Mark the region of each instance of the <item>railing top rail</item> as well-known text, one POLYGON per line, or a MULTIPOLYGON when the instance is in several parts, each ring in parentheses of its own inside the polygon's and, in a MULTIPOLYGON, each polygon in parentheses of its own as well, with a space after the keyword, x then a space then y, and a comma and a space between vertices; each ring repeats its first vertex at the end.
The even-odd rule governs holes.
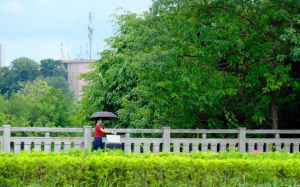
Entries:
MULTIPOLYGON (((84 129, 82 128, 55 128, 37 127, 12 127, 11 130, 13 132, 21 131, 26 132, 84 132, 84 129)), ((112 130, 121 133, 163 133, 163 130, 161 129, 110 129, 106 128, 106 130, 112 130)), ((92 132, 94 132, 94 128, 92 128, 92 132)), ((0 128, 2 128, 1 126, 0 128)))
POLYGON ((279 130, 268 130, 252 129, 247 129, 246 132, 246 134, 300 134, 300 130, 298 129, 291 129, 285 130, 287 129, 279 130))
MULTIPOLYGON (((163 130, 161 129, 108 129, 106 130, 111 130, 115 131, 119 133, 163 133, 163 130)), ((93 131, 95 130, 93 129, 92 129, 93 131)))
MULTIPOLYGON (((58 128, 38 127, 11 127, 11 131, 14 132, 20 131, 27 132, 84 132, 84 128, 58 128)), ((217 134, 222 133, 226 134, 230 133, 237 134, 241 131, 238 129, 170 129, 170 133, 189 133, 193 134, 197 133, 201 134, 206 133, 215 133, 217 134)), ((246 129, 246 134, 300 134, 300 129, 280 129, 276 130, 268 129, 246 129)), ((109 129, 107 130, 112 130, 117 132, 120 133, 162 133, 165 131, 162 129, 109 129)), ((2 127, 0 127, 0 132, 1 132, 5 129, 2 127)), ((94 132, 94 128, 92 128, 92 132, 94 132)))
MULTIPOLYGON (((12 127, 11 130, 13 132, 21 131, 26 132, 84 132, 84 129, 82 128, 56 128, 38 127, 12 127)), ((105 130, 113 130, 120 133, 163 133, 163 130, 161 129, 108 129, 108 128, 105 130)), ((3 127, 0 127, 0 131, 3 131, 3 127)), ((94 128, 92 128, 92 133, 94 130, 94 128)))
POLYGON ((171 129, 170 132, 173 133, 202 133, 200 134, 205 133, 226 133, 224 134, 229 133, 239 133, 239 130, 231 129, 171 129))
POLYGON ((21 131, 26 132, 84 132, 83 128, 55 128, 39 127, 12 127, 11 130, 13 132, 21 131))

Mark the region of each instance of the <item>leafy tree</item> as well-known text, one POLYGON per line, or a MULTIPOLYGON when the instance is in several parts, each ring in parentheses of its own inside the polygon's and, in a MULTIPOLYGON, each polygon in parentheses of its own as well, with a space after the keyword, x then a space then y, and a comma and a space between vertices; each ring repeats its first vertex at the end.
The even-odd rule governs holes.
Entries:
POLYGON ((0 101, 1 105, 0 106, 0 126, 5 125, 11 125, 14 127, 28 127, 30 122, 27 120, 29 115, 29 105, 26 99, 23 98, 23 97, 16 93, 12 93, 11 97, 8 97, 8 94, 4 95, 0 95, 0 101))
MULTIPOLYGON (((28 121, 22 117, 18 118, 10 116, 10 114, 4 114, 0 112, 0 126, 5 125, 11 125, 13 127, 28 127, 29 121, 28 121)), ((24 133, 22 133, 17 133, 17 135, 20 135, 24 133)))
MULTIPOLYGON (((69 86, 64 77, 63 76, 67 73, 60 69, 60 61, 55 61, 51 59, 42 60, 42 66, 41 70, 46 77, 40 76, 40 65, 32 60, 23 57, 13 61, 11 66, 8 68, 0 68, 0 79, 1 93, 4 95, 0 95, 0 120, 1 124, 5 123, 14 126, 22 127, 29 126, 39 126, 43 127, 60 126, 66 127, 73 126, 77 126, 77 122, 74 117, 78 105, 74 97, 74 93, 69 90, 69 86)), ((20 135, 29 135, 24 133, 20 135)))
POLYGON ((90 84, 86 89, 81 110, 87 113, 99 108, 112 110, 113 103, 121 103, 114 106, 122 120, 137 127, 149 127, 170 126, 174 128, 235 128, 239 126, 245 126, 249 128, 279 128, 280 120, 278 116, 282 114, 279 110, 282 106, 289 106, 297 97, 300 88, 299 81, 299 22, 300 18, 297 13, 299 9, 299 2, 292 0, 288 1, 230 0, 201 1, 197 0, 176 0, 172 1, 158 0, 153 2, 149 12, 138 15, 127 12, 115 17, 115 22, 117 29, 115 36, 107 40, 111 48, 103 56, 101 60, 93 64, 95 71, 82 77, 89 78, 90 84), (124 85, 130 88, 117 90, 111 88, 120 88, 124 85), (118 73, 126 70, 126 76, 118 73))
POLYGON ((54 87, 56 89, 61 89, 63 95, 71 100, 76 100, 74 91, 70 90, 68 82, 64 78, 60 76, 58 76, 46 77, 40 76, 36 78, 39 80, 41 80, 47 82, 48 85, 54 87))
POLYGON ((20 83, 21 88, 18 93, 23 96, 32 100, 38 100, 42 97, 47 93, 48 93, 51 87, 47 84, 47 82, 40 80, 34 80, 31 84, 31 82, 24 83, 20 83))
POLYGON ((45 112, 41 115, 46 117, 46 119, 52 122, 57 126, 67 127, 70 126, 68 119, 70 115, 70 111, 71 111, 73 106, 72 102, 68 101, 66 97, 63 96, 61 90, 57 89, 56 89, 52 87, 49 91, 44 97, 40 99, 38 107, 41 107, 39 111, 45 112))
POLYGON ((36 77, 40 75, 40 65, 36 62, 35 61, 25 57, 20 57, 22 58, 15 59, 12 63, 11 61, 10 70, 13 78, 12 81, 11 91, 18 91, 20 88, 20 86, 18 82, 24 82, 31 81, 35 80, 36 77))
POLYGON ((31 83, 29 82, 21 86, 24 87, 18 93, 25 98, 31 103, 29 107, 30 114, 28 118, 31 123, 31 126, 60 126, 64 127, 69 126, 68 120, 69 114, 73 107, 72 101, 70 101, 62 95, 61 89, 56 89, 48 85, 46 81, 36 80, 31 83))
POLYGON ((0 112, 4 113, 5 114, 9 114, 11 117, 16 118, 24 117, 27 120, 30 112, 29 107, 30 109, 30 104, 28 99, 24 97, 17 93, 13 92, 11 96, 11 97, 6 96, 8 95, 0 96, 1 107, 0 105, 0 112))
POLYGON ((8 92, 10 93, 12 89, 13 81, 13 77, 11 72, 9 68, 7 67, 1 67, 0 70, 0 94, 4 95, 4 94, 8 92))
POLYGON ((17 59, 12 62, 10 67, 6 67, 0 68, 0 89, 2 94, 9 92, 9 96, 13 91, 17 91, 21 88, 19 82, 26 82, 35 80, 38 76, 47 77, 63 77, 61 78, 46 78, 50 84, 54 86, 62 89, 64 94, 69 97, 73 97, 69 90, 67 88, 65 78, 67 74, 61 67, 61 61, 59 60, 47 59, 41 60, 41 65, 28 58, 22 57, 17 59), (59 80, 62 83, 58 83, 59 80))
MULTIPOLYGON (((204 61, 210 60, 214 68, 241 79, 241 85, 235 93, 243 92, 250 99, 247 101, 242 101, 246 107, 237 107, 228 105, 228 101, 234 97, 230 96, 226 101, 225 115, 234 117, 234 114, 238 114, 239 110, 244 112, 246 119, 251 119, 260 124, 264 121, 268 121, 272 119, 272 128, 279 128, 278 110, 279 106, 284 103, 293 101, 293 94, 289 93, 283 94, 285 89, 291 88, 291 90, 299 89, 299 76, 292 76, 299 70, 294 68, 298 61, 299 35, 295 32, 300 28, 298 23, 299 17, 295 11, 299 8, 299 2, 293 1, 226 1, 225 0, 202 4, 197 1, 192 1, 187 5, 182 1, 177 2, 190 10, 195 9, 196 15, 186 14, 195 27, 204 20, 211 20, 211 27, 199 27, 198 31, 194 32, 199 39, 201 44, 198 48, 202 47, 207 53, 201 53, 198 59, 204 61)), ((162 14, 163 10, 153 9, 162 14)))
POLYGON ((0 126, 2 126, 10 123, 8 123, 9 121, 8 122, 9 117, 9 113, 8 115, 3 115, 5 114, 0 113, 0 126))
MULTIPOLYGON (((86 125, 90 125, 89 117, 96 111, 106 111, 117 112, 121 107, 124 97, 135 97, 134 94, 130 95, 131 91, 136 85, 137 78, 134 74, 126 72, 129 65, 125 61, 125 55, 120 54, 122 50, 121 48, 117 53, 112 50, 106 50, 101 53, 102 58, 98 61, 91 63, 90 68, 94 70, 81 76, 89 83, 89 86, 83 87, 84 91, 83 96, 81 100, 80 110, 77 115, 77 120, 86 125), (101 91, 98 89, 101 88, 101 91)), ((124 120, 118 123, 112 122, 115 127, 128 127, 128 122, 124 120)))
POLYGON ((58 76, 65 77, 67 76, 67 72, 64 71, 61 67, 61 62, 63 61, 59 60, 49 59, 45 59, 40 61, 41 67, 40 72, 41 70, 41 75, 45 77, 49 77, 58 76))
POLYGON ((46 127, 59 126, 64 127, 68 127, 77 125, 77 124, 72 117, 76 111, 77 103, 68 99, 67 97, 63 96, 60 89, 56 89, 50 86, 45 82, 40 80, 36 80, 32 82, 28 82, 25 84, 21 84, 21 89, 17 93, 13 93, 10 98, 6 95, 0 97, 0 113, 6 115, 6 118, 0 118, 4 121, 14 126, 25 127, 23 126, 46 127))
POLYGON ((18 81, 23 82, 32 81, 39 75, 39 71, 40 67, 38 63, 33 60, 30 59, 25 57, 21 57, 21 58, 16 59, 12 62, 10 67, 11 69, 18 81))

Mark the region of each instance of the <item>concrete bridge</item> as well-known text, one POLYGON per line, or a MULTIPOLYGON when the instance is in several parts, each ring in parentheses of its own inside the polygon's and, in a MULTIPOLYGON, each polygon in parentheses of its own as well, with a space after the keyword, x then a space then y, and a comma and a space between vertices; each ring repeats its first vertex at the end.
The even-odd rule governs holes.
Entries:
MULTIPOLYGON (((168 151, 179 152, 184 151, 188 152, 193 151, 201 151, 205 152, 209 149, 214 152, 222 151, 226 151, 229 147, 238 148, 238 151, 243 152, 257 150, 261 152, 274 151, 272 150, 279 151, 283 148, 288 152, 292 152, 299 151, 300 138, 280 138, 280 134, 300 134, 300 130, 259 130, 242 128, 234 129, 172 129, 169 127, 164 127, 161 129, 107 129, 121 133, 125 133, 125 137, 121 137, 121 142, 126 153, 130 152, 143 153, 151 151, 151 152, 156 153, 163 151, 168 151), (154 133, 161 134, 161 138, 135 138, 131 137, 130 133, 141 133, 139 134, 154 133), (175 133, 192 134, 198 134, 200 138, 171 138, 171 134, 177 134, 175 133), (207 138, 207 134, 236 134, 234 138, 207 138), (245 138, 249 134, 274 134, 275 138, 245 138)), ((90 149, 93 141, 92 133, 95 130, 90 126, 85 126, 82 128, 52 128, 30 127, 12 127, 9 125, 3 125, 0 129, 3 135, 0 136, 1 150, 5 152, 11 152, 12 148, 14 153, 19 153, 22 149, 27 150, 31 150, 32 147, 37 150, 51 151, 51 147, 55 151, 61 151, 62 147, 65 150, 72 148, 79 148, 90 149), (45 133, 45 137, 19 137, 11 136, 11 132, 41 132, 45 133), (84 135, 80 137, 51 137, 49 133, 65 133, 68 132, 76 132, 84 135)), ((106 138, 103 136, 103 143, 106 143, 106 138)))

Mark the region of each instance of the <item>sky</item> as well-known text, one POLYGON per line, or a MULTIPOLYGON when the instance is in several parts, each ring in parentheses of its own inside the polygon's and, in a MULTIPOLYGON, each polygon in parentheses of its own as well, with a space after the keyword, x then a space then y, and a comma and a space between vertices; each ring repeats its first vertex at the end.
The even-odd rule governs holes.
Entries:
POLYGON ((12 61, 21 57, 26 57, 39 62, 44 59, 51 58, 57 60, 59 59, 64 60, 75 59, 78 55, 82 57, 88 58, 87 52, 89 52, 88 25, 89 25, 89 12, 93 13, 93 18, 94 38, 92 44, 92 59, 99 59, 97 52, 100 52, 107 47, 103 39, 113 36, 114 28, 111 22, 112 18, 111 15, 120 12, 116 10, 120 7, 126 10, 140 14, 141 12, 148 11, 153 0, 0 0, 0 43, 4 43, 4 65, 9 66, 12 61))

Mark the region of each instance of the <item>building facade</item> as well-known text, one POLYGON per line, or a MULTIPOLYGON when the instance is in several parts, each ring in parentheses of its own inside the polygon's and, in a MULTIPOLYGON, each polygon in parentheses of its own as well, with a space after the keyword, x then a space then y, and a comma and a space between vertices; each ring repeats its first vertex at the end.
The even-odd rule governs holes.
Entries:
POLYGON ((0 67, 4 67, 4 44, 0 43, 0 67))
POLYGON ((80 74, 83 74, 89 72, 90 70, 87 66, 92 62, 96 60, 70 60, 68 61, 62 61, 62 67, 68 74, 67 80, 70 86, 70 89, 74 91, 76 95, 78 100, 81 100, 82 88, 88 84, 83 80, 80 80, 79 77, 80 74))

